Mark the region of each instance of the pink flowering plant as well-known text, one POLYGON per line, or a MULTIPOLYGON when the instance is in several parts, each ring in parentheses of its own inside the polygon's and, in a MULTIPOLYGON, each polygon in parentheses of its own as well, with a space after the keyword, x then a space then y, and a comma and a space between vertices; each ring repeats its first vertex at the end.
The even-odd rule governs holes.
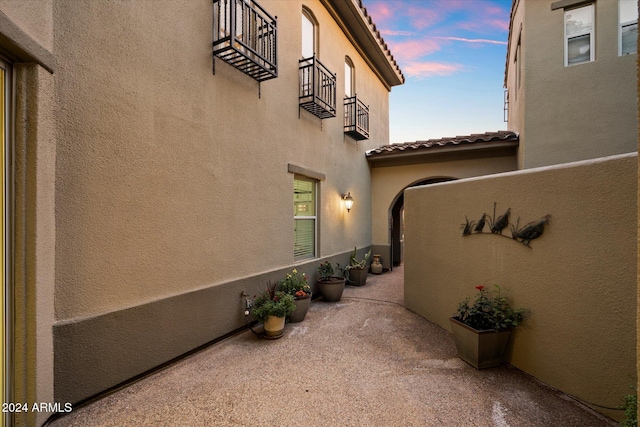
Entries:
POLYGON ((495 285, 495 291, 489 291, 483 286, 476 286, 478 293, 472 304, 469 297, 461 302, 453 317, 457 320, 476 330, 502 330, 517 326, 524 318, 525 309, 513 309, 501 294, 499 285, 495 285))
POLYGON ((286 274, 285 278, 282 279, 279 284, 279 289, 284 292, 290 295, 293 295, 295 299, 301 299, 311 295, 311 288, 308 283, 308 279, 305 273, 300 273, 295 267, 290 273, 286 274))

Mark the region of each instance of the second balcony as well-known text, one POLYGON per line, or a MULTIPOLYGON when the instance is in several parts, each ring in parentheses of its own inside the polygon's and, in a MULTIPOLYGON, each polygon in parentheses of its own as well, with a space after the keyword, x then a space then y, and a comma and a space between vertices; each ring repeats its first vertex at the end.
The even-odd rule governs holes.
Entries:
POLYGON ((332 73, 315 57, 306 58, 299 61, 299 76, 300 82, 299 105, 312 114, 322 119, 328 118, 336 116, 336 75, 332 73))

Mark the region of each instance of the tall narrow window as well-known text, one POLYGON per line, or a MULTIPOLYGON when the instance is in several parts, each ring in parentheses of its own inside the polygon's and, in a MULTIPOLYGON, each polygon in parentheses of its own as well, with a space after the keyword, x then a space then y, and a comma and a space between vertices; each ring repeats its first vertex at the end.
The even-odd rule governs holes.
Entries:
POLYGON ((312 258, 316 256, 316 222, 317 218, 316 211, 316 180, 300 175, 294 175, 294 196, 293 200, 294 214, 294 260, 300 260, 308 258, 312 258))
POLYGON ((349 57, 345 57, 345 98, 349 98, 355 95, 354 85, 354 67, 349 57))
POLYGON ((316 35, 317 31, 317 25, 315 20, 313 16, 310 11, 303 9, 302 14, 302 58, 310 58, 317 54, 317 39, 316 35))
POLYGON ((574 65, 594 61, 595 55, 594 5, 590 3, 589 5, 565 11, 564 15, 565 23, 564 29, 565 37, 565 66, 574 65))
POLYGON ((637 0, 619 0, 619 23, 618 34, 619 56, 633 54, 637 52, 637 40, 638 2, 637 0))

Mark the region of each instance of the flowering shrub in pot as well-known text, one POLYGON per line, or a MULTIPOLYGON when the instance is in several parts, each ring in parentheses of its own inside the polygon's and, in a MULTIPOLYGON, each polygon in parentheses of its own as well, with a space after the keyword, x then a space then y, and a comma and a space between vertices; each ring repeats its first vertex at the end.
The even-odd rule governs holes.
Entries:
POLYGON ((255 319, 263 323, 265 336, 278 336, 282 334, 284 330, 286 316, 291 315, 295 309, 294 297, 280 290, 278 282, 269 282, 265 290, 255 298, 253 305, 252 314, 255 319))
POLYGON ((458 309, 450 319, 455 342, 459 357, 477 369, 498 366, 501 362, 504 351, 508 342, 511 329, 519 324, 524 319, 524 309, 513 309, 501 294, 500 287, 496 285, 494 291, 487 291, 484 286, 477 286, 478 293, 472 304, 469 297, 460 303, 458 309))
POLYGON ((289 321, 293 323, 301 322, 305 317, 310 306, 312 293, 309 285, 307 276, 303 273, 298 272, 298 270, 294 268, 291 273, 288 273, 280 282, 279 289, 288 294, 293 296, 296 307, 294 311, 289 317, 289 321))

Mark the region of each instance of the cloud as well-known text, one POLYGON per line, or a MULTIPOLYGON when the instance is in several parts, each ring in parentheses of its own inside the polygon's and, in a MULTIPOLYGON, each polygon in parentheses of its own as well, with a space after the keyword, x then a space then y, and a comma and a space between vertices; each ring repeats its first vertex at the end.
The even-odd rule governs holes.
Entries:
POLYGON ((390 42, 389 45, 394 57, 401 61, 409 61, 435 52, 440 49, 440 43, 432 39, 422 39, 418 40, 411 40, 400 42, 390 42))
POLYGON ((400 30, 380 30, 380 33, 384 36, 414 36, 418 34, 416 32, 400 30))
POLYGON ((368 13, 371 17, 376 25, 379 26, 390 20, 394 17, 394 11, 384 2, 379 2, 370 2, 370 6, 366 7, 368 13))
POLYGON ((407 13, 409 17, 410 25, 418 30, 422 30, 430 27, 439 22, 443 20, 445 16, 441 11, 437 10, 430 9, 423 7, 407 7, 407 13))
POLYGON ((473 39, 458 37, 434 37, 432 38, 440 40, 457 41, 469 43, 495 44, 501 45, 505 45, 509 44, 505 41, 494 40, 486 39, 473 39))
POLYGON ((448 76, 460 72, 464 70, 464 66, 460 64, 450 63, 428 62, 408 62, 402 68, 404 73, 410 77, 421 78, 425 78, 437 76, 448 76))

